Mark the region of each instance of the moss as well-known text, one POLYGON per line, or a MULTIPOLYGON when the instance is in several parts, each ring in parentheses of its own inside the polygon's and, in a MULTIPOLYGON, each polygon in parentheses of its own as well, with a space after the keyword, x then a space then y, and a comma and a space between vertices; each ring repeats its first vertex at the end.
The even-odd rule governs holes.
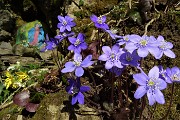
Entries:
POLYGON ((60 115, 61 111, 60 108, 63 104, 63 101, 67 101, 68 100, 68 96, 66 92, 62 90, 57 93, 48 94, 48 95, 44 97, 45 98, 41 101, 40 106, 37 111, 33 118, 29 119, 32 120, 42 120, 40 119, 47 120, 59 120, 61 116, 60 115))

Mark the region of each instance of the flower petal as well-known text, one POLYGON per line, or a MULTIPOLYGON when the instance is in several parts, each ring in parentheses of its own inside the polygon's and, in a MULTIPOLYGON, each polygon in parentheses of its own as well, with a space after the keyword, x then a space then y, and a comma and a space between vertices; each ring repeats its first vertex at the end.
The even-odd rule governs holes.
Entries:
POLYGON ((100 55, 98 60, 105 61, 106 61, 110 58, 109 57, 107 54, 104 54, 100 55))
POLYGON ((75 67, 74 63, 72 62, 66 62, 65 65, 65 67, 75 67))
POLYGON ((90 87, 88 86, 81 86, 80 88, 80 92, 85 92, 90 90, 90 87))
POLYGON ((75 66, 73 67, 67 67, 62 69, 61 72, 64 73, 70 72, 74 71, 76 67, 75 66))
POLYGON ((86 67, 90 66, 95 62, 91 61, 92 59, 92 55, 89 55, 82 61, 81 65, 82 67, 86 67))
POLYGON ((76 47, 74 45, 70 45, 69 47, 68 45, 68 50, 73 50, 74 51, 76 47))
POLYGON ((148 52, 147 48, 139 48, 137 51, 137 52, 140 57, 146 57, 147 56, 149 52, 148 52))
POLYGON ((111 48, 108 46, 103 46, 102 49, 103 52, 108 55, 111 54, 111 48))
POLYGON ((83 50, 87 48, 87 46, 86 42, 84 42, 80 44, 81 49, 83 49, 83 50))
POLYGON ((68 25, 66 25, 66 29, 69 31, 71 31, 71 27, 68 25))
POLYGON ((169 57, 171 58, 175 58, 177 56, 174 54, 175 53, 170 50, 168 48, 165 52, 164 50, 164 54, 169 57))
POLYGON ((113 62, 109 61, 108 60, 105 64, 105 68, 107 69, 111 69, 113 66, 114 65, 113 62))
POLYGON ((72 104, 73 105, 77 102, 78 98, 77 96, 78 95, 72 97, 71 105, 72 104))
POLYGON ((155 92, 153 95, 155 100, 160 104, 164 104, 165 102, 164 96, 160 90, 158 89, 157 89, 153 92, 155 92))
POLYGON ((81 77, 84 73, 84 71, 82 67, 78 67, 77 69, 76 67, 75 74, 77 77, 81 77))
POLYGON ((155 66, 149 71, 148 76, 151 78, 159 78, 159 68, 156 66, 155 66))
POLYGON ((78 100, 78 101, 80 104, 84 104, 84 96, 80 91, 77 96, 78 100))
POLYGON ((98 18, 96 15, 92 15, 90 18, 92 22, 95 22, 93 23, 97 22, 98 18))
POLYGON ((114 66, 118 67, 119 68, 123 68, 123 67, 120 61, 119 60, 115 60, 117 61, 114 61, 114 66))
POLYGON ((153 105, 156 101, 153 95, 152 90, 148 90, 147 95, 149 101, 149 105, 153 105))
POLYGON ((134 74, 133 77, 138 84, 141 85, 146 85, 146 81, 148 80, 148 76, 146 74, 142 73, 137 73, 139 74, 134 74))
POLYGON ((143 95, 144 97, 144 93, 145 95, 147 91, 145 86, 139 86, 136 91, 134 95, 135 98, 138 99, 142 97, 143 95))
POLYGON ((68 37, 70 43, 73 44, 76 42, 76 38, 72 37, 68 37))
POLYGON ((167 83, 162 79, 159 78, 158 81, 159 85, 158 83, 159 90, 162 90, 166 88, 167 87, 167 83))

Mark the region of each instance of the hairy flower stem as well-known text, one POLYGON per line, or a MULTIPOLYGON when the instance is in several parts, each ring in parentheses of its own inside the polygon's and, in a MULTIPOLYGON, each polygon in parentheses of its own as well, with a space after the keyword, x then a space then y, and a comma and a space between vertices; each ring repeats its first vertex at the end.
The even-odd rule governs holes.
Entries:
POLYGON ((95 87, 96 93, 97 95, 97 91, 96 82, 89 68, 88 71, 92 80, 93 80, 93 83, 95 87))
POLYGON ((152 120, 154 114, 157 107, 157 103, 156 102, 152 113, 151 114, 150 118, 148 119, 151 120, 152 120))
POLYGON ((115 76, 112 72, 111 74, 112 81, 111 88, 111 104, 112 102, 114 107, 114 82, 115 76))
POLYGON ((118 83, 118 89, 119 93, 118 91, 119 103, 119 107, 121 107, 122 103, 122 94, 121 89, 122 91, 121 82, 121 76, 119 76, 118 83))
POLYGON ((99 56, 102 52, 101 47, 102 42, 101 41, 100 32, 101 34, 101 29, 98 28, 98 37, 99 49, 99 56))
POLYGON ((146 105, 146 100, 144 95, 142 99, 141 109, 140 116, 140 120, 141 120, 143 111, 144 110, 146 105))
POLYGON ((54 52, 54 50, 52 50, 52 53, 54 57, 53 56, 55 63, 57 64, 59 71, 61 68, 59 62, 57 61, 56 56, 54 52))
POLYGON ((169 112, 170 112, 173 100, 174 88, 174 81, 171 88, 171 95, 170 102, 167 113, 166 114, 163 118, 159 119, 161 120, 165 120, 166 119, 167 120, 168 118, 169 112))

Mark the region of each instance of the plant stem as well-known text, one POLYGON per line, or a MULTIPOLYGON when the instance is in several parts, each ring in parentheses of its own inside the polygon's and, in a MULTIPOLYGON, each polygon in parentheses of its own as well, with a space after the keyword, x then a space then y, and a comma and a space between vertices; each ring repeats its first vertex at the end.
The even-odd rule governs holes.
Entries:
POLYGON ((173 82, 171 90, 171 95, 170 102, 167 113, 166 114, 163 118, 159 119, 162 120, 169 119, 167 118, 171 109, 173 99, 174 89, 174 82, 173 82))
POLYGON ((115 80, 114 75, 112 72, 111 76, 112 80, 111 91, 111 104, 112 102, 114 107, 114 78, 115 80))

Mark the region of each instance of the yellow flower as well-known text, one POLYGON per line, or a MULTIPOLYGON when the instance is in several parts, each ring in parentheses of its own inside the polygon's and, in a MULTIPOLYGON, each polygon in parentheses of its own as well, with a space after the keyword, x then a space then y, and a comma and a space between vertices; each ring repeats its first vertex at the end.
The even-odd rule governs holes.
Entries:
POLYGON ((10 84, 11 86, 14 80, 14 77, 8 72, 10 71, 6 71, 5 75, 6 75, 7 78, 5 80, 5 85, 7 90, 10 86, 10 84))
POLYGON ((18 80, 22 82, 22 80, 26 80, 30 77, 24 72, 16 72, 17 77, 18 75, 18 80))

